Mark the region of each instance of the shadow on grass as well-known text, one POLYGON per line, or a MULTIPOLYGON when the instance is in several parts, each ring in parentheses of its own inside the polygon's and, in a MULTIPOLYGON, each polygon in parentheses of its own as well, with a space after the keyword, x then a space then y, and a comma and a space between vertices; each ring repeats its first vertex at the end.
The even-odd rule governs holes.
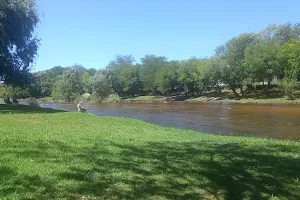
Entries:
POLYGON ((2 180, 7 181, 6 187, 11 189, 0 188, 0 194, 6 194, 14 191, 23 185, 22 192, 30 194, 37 184, 46 189, 37 193, 37 197, 42 196, 72 199, 86 199, 99 197, 107 199, 157 199, 161 198, 170 199, 232 199, 236 200, 249 199, 269 199, 273 196, 279 199, 300 199, 300 182, 298 181, 300 168, 300 161, 290 155, 299 153, 299 146, 292 148, 286 148, 280 145, 267 146, 258 148, 234 143, 222 144, 215 144, 211 142, 193 143, 181 143, 177 142, 163 143, 146 143, 140 146, 132 144, 119 144, 106 141, 100 141, 89 147, 72 147, 60 142, 55 141, 26 144, 12 150, 7 149, 3 152, 22 158, 31 159, 48 167, 59 164, 63 166, 53 174, 55 180, 50 183, 38 176, 29 177, 17 175, 10 168, 0 168, 0 175, 7 174, 2 180), (72 184, 65 185, 66 181, 72 184), (52 153, 54 148, 57 153, 52 153))
POLYGON ((63 112, 67 112, 65 111, 60 110, 56 110, 49 108, 43 108, 30 106, 24 105, 14 105, 0 104, 0 114, 10 114, 19 113, 24 114, 41 113, 52 113, 63 112))
POLYGON ((9 197, 6 199, 51 199, 55 198, 56 194, 55 194, 53 185, 49 182, 43 180, 40 176, 36 175, 31 176, 29 175, 18 174, 17 171, 5 166, 1 165, 0 161, 0 197, 9 197))

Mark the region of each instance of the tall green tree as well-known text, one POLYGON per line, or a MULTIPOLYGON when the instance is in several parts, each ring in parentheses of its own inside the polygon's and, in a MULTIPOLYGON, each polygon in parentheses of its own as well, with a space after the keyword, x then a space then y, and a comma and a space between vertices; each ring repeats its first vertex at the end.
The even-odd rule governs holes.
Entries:
POLYGON ((283 44, 287 42, 291 39, 296 39, 300 38, 300 23, 293 24, 289 22, 288 23, 277 25, 274 24, 270 25, 266 28, 260 31, 259 34, 264 39, 273 39, 277 40, 280 44, 283 44))
POLYGON ((279 76, 282 72, 277 56, 278 53, 280 48, 280 43, 275 39, 260 39, 248 45, 245 51, 245 57, 244 64, 249 68, 250 72, 250 78, 253 80, 261 82, 267 82, 268 86, 267 88, 267 92, 268 94, 268 89, 272 80, 275 78, 279 77, 279 76))
POLYGON ((218 56, 213 56, 215 57, 211 57, 208 61, 207 59, 207 63, 204 76, 205 77, 204 80, 208 82, 206 83, 213 88, 215 88, 218 93, 221 94, 223 86, 222 68, 224 67, 224 61, 218 56))
POLYGON ((161 68, 159 70, 156 74, 155 80, 155 84, 156 84, 158 88, 157 89, 164 94, 171 94, 175 92, 177 92, 180 87, 180 84, 178 80, 178 75, 177 71, 179 67, 179 62, 177 61, 171 61, 169 62, 161 68))
POLYGON ((123 56, 119 55, 111 62, 107 68, 112 74, 112 86, 114 90, 118 93, 122 94, 123 93, 133 94, 137 93, 141 90, 140 71, 140 66, 136 64, 132 63, 134 62, 134 58, 132 56, 128 55, 123 56))
POLYGON ((63 100, 69 102, 75 100, 75 98, 83 93, 82 76, 80 69, 76 68, 71 68, 69 69, 63 73, 55 85, 53 91, 53 97, 56 99, 63 100))
POLYGON ((274 37, 278 40, 283 44, 287 42, 292 39, 299 39, 300 37, 300 23, 293 24, 289 22, 289 23, 284 24, 280 25, 278 25, 278 27, 274 35, 274 37))
POLYGON ((245 80, 249 77, 249 69, 244 65, 245 51, 249 44, 251 44, 255 39, 255 34, 251 33, 246 33, 233 38, 226 43, 223 47, 217 49, 216 55, 221 55, 221 57, 224 61, 226 63, 226 67, 223 68, 223 82, 229 85, 230 88, 237 97, 239 96, 237 92, 236 91, 237 88, 241 88, 241 92, 243 96, 243 84, 245 80), (221 52, 217 52, 220 51, 221 49, 221 52))
POLYGON ((143 84, 143 87, 145 91, 152 91, 152 93, 155 93, 157 89, 158 86, 156 85, 155 80, 156 75, 161 68, 165 66, 167 62, 167 58, 162 56, 151 55, 147 55, 143 58, 141 58, 141 80, 143 84))
POLYGON ((11 99, 24 98, 28 97, 29 93, 28 94, 28 90, 25 90, 18 86, 12 85, 2 85, 4 86, 0 86, 0 98, 4 98, 3 99, 7 98, 11 99))
POLYGON ((33 81, 36 83, 30 83, 36 85, 36 87, 39 87, 40 93, 41 91, 40 97, 44 97, 51 96, 55 84, 59 81, 59 76, 60 78, 63 73, 63 72, 67 70, 67 69, 60 66, 56 66, 52 68, 47 70, 38 72, 33 74, 35 80, 33 81))
POLYGON ((11 83, 15 84, 22 85, 29 81, 28 78, 30 74, 30 65, 33 61, 37 52, 39 41, 34 35, 35 28, 39 22, 38 10, 37 9, 37 4, 35 0, 0 0, 0 76, 2 80, 4 78, 7 84, 11 83))
POLYGON ((201 93, 203 90, 203 85, 204 87, 202 80, 204 73, 204 67, 201 59, 195 58, 191 58, 190 60, 184 61, 181 62, 179 67, 177 71, 178 75, 178 80, 181 85, 182 88, 186 95, 191 94, 197 93, 201 93))
POLYGON ((134 57, 131 55, 116 55, 114 60, 110 61, 109 65, 107 66, 112 67, 119 66, 121 64, 133 64, 135 61, 134 57))
POLYGON ((112 93, 112 83, 111 76, 107 71, 103 70, 98 70, 92 78, 91 76, 91 81, 90 81, 92 92, 93 90, 93 95, 97 97, 98 99, 102 99, 112 93))
POLYGON ((278 54, 278 58, 280 59, 280 63, 283 67, 284 65, 285 73, 285 77, 290 80, 299 81, 300 79, 300 39, 293 39, 283 45, 278 54))
POLYGON ((89 74, 88 72, 84 72, 82 76, 82 80, 80 81, 82 81, 83 91, 86 93, 91 93, 90 82, 91 79, 89 74))

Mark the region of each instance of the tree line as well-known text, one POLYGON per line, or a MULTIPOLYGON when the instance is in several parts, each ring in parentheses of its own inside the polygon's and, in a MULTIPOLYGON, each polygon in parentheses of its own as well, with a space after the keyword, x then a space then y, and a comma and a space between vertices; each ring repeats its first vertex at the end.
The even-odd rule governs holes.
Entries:
POLYGON ((118 55, 103 69, 87 69, 80 65, 76 65, 69 67, 64 67, 58 66, 51 69, 32 74, 30 84, 26 85, 25 89, 22 89, 8 85, 2 88, 2 96, 8 96, 12 94, 25 97, 33 97, 37 98, 50 97, 56 100, 71 101, 82 99, 100 101, 112 94, 123 96, 131 96, 151 94, 156 95, 175 95, 192 96, 203 95, 209 91, 214 91, 215 95, 221 95, 224 88, 230 89, 235 98, 241 98, 252 92, 258 88, 262 89, 263 94, 267 97, 270 95, 270 91, 274 86, 279 86, 282 91, 292 99, 294 92, 299 87, 300 73, 300 23, 295 24, 289 23, 281 25, 271 25, 257 33, 244 33, 232 38, 224 44, 217 47, 213 56, 206 58, 201 58, 193 57, 187 60, 174 60, 168 61, 165 56, 147 55, 137 62, 133 56, 129 55, 118 55))

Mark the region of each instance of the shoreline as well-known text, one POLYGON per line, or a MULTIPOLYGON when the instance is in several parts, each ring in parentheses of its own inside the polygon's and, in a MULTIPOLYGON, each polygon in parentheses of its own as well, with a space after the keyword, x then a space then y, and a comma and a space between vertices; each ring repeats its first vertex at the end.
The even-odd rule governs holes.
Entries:
POLYGON ((143 123, 147 124, 151 126, 155 126, 159 128, 166 129, 172 129, 178 131, 187 132, 191 132, 206 135, 212 135, 218 137, 245 138, 263 140, 268 140, 292 142, 300 142, 300 138, 288 138, 274 137, 266 135, 260 135, 262 136, 252 134, 238 133, 232 133, 202 132, 190 129, 176 128, 177 127, 168 126, 164 126, 155 124, 145 121, 138 119, 128 117, 110 116, 101 116, 91 113, 88 112, 84 113, 78 113, 80 112, 62 110, 50 108, 36 107, 27 105, 23 105, 21 104, 16 106, 12 106, 5 104, 0 103, 0 114, 15 114, 13 115, 20 114, 48 114, 63 113, 67 114, 69 113, 78 114, 84 116, 87 114, 90 116, 93 116, 97 118, 110 118, 118 120, 129 120, 133 121, 137 123, 143 123))
MULTIPOLYGON (((119 99, 118 101, 109 101, 109 99, 99 103, 94 102, 90 101, 84 101, 84 103, 95 104, 105 104, 120 103, 118 104, 127 103, 137 103, 141 104, 158 103, 164 104, 165 103, 170 103, 174 102, 174 103, 178 102, 192 104, 199 104, 203 103, 208 104, 245 104, 278 105, 300 105, 300 99, 290 100, 289 100, 285 98, 270 98, 266 99, 246 98, 242 98, 238 100, 237 99, 223 98, 225 99, 218 97, 202 97, 192 98, 181 100, 177 100, 171 97, 155 96, 138 96, 140 97, 119 99)), ((77 103, 78 101, 67 102, 59 100, 51 100, 48 98, 42 98, 40 99, 33 99, 35 100, 54 102, 65 103, 77 103)), ((32 99, 21 99, 19 100, 27 101, 32 100, 32 99)))
MULTIPOLYGON (((191 131, 199 133, 197 134, 214 135, 218 136, 239 137, 252 138, 272 140, 289 141, 295 141, 300 142, 300 138, 298 137, 284 137, 265 134, 258 134, 252 133, 226 132, 228 133, 222 132, 204 132, 192 129, 180 128, 172 126, 158 124, 145 121, 141 119, 133 118, 129 117, 111 116, 103 116, 97 115, 93 113, 87 112, 86 114, 92 115, 96 117, 110 117, 124 119, 130 119, 142 122, 163 128, 168 128, 175 129, 181 131, 191 131)), ((63 113, 77 113, 77 111, 71 111, 63 110, 52 108, 37 107, 28 105, 21 104, 17 106, 13 106, 0 103, 0 114, 21 114, 17 111, 19 110, 23 110, 21 111, 28 114, 33 113, 31 114, 54 113, 60 112, 63 113), (3 108, 7 108, 5 109, 3 111, 3 108)))

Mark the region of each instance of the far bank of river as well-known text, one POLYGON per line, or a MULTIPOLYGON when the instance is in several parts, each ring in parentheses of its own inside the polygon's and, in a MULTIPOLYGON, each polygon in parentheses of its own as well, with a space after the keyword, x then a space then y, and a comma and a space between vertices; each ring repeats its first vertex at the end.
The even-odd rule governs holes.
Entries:
MULTIPOLYGON (((196 103, 221 103, 242 104, 270 104, 289 105, 300 104, 300 99, 288 100, 290 99, 284 98, 246 98, 236 99, 228 98, 212 97, 208 97, 204 96, 195 98, 190 98, 186 99, 173 96, 139 96, 138 97, 126 98, 120 99, 122 98, 112 98, 104 99, 102 103, 164 103, 175 102, 196 103)), ((51 101, 52 101, 51 98, 44 98, 40 100, 51 101)), ((64 101, 56 101, 61 103, 64 101)), ((78 102, 79 101, 75 101, 74 103, 78 102)), ((88 103, 92 103, 94 102, 90 102, 88 103)))

